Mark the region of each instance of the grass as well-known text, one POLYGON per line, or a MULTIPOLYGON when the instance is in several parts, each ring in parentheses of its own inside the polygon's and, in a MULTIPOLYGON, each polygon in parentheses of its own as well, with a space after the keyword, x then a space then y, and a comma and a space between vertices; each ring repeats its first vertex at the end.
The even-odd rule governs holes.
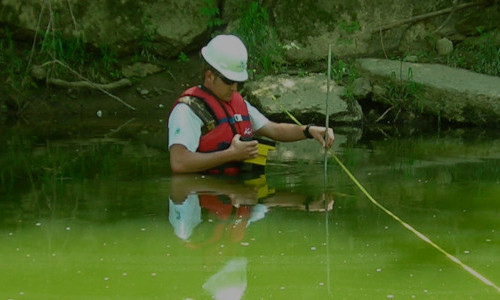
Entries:
POLYGON ((468 69, 480 73, 495 76, 500 76, 500 47, 499 42, 495 42, 494 34, 490 33, 484 33, 476 40, 466 40, 456 46, 452 54, 446 58, 446 63, 451 66, 468 69))
POLYGON ((270 22, 268 14, 265 8, 261 6, 258 2, 252 1, 244 10, 238 26, 234 33, 242 39, 247 48, 249 55, 248 69, 252 75, 257 73, 272 74, 280 73, 284 64, 284 50, 282 45, 278 38, 274 29, 270 22))

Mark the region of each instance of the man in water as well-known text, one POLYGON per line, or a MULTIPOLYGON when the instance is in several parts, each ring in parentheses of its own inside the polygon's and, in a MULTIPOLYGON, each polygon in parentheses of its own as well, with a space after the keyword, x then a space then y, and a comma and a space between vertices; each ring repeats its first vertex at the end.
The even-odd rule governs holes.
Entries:
POLYGON ((203 81, 201 85, 192 87, 182 93, 176 101, 169 117, 168 125, 169 131, 169 145, 171 169, 175 173, 185 173, 204 172, 210 174, 216 174, 235 175, 240 173, 242 161, 258 157, 258 142, 253 137, 266 137, 276 141, 287 142, 297 141, 309 138, 317 140, 326 150, 334 144, 334 130, 312 124, 301 126, 289 123, 278 123, 271 121, 238 94, 238 84, 248 80, 247 65, 248 56, 246 47, 239 38, 233 35, 219 35, 214 38, 203 48, 201 52, 205 65, 203 73, 203 81))

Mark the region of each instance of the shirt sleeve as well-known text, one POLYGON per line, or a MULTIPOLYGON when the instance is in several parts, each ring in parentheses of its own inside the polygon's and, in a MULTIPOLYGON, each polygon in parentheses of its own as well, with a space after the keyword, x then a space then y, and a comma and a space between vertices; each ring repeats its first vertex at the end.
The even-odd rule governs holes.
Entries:
POLYGON ((268 122, 269 122, 269 119, 247 101, 245 99, 245 102, 247 106, 248 112, 249 110, 250 121, 252 124, 252 131, 256 131, 260 129, 268 122))
POLYGON ((170 115, 168 123, 168 148, 175 144, 180 144, 185 146, 190 151, 195 153, 198 148, 201 134, 202 121, 187 104, 179 103, 173 109, 170 115))

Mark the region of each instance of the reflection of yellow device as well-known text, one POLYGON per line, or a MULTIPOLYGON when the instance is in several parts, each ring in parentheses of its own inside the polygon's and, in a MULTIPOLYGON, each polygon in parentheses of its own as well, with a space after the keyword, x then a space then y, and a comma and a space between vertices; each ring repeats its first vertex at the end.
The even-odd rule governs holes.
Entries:
POLYGON ((266 140, 260 139, 258 139, 259 144, 258 145, 258 155, 256 158, 248 159, 243 162, 247 163, 254 164, 262 166, 265 166, 266 164, 268 153, 269 151, 273 151, 275 150, 275 146, 274 142, 266 140))
POLYGON ((269 188, 269 187, 266 180, 266 176, 264 174, 262 175, 261 175, 257 178, 246 180, 243 182, 247 185, 253 186, 256 188, 257 192, 257 197, 259 200, 269 196, 275 193, 275 189, 273 188, 269 188))

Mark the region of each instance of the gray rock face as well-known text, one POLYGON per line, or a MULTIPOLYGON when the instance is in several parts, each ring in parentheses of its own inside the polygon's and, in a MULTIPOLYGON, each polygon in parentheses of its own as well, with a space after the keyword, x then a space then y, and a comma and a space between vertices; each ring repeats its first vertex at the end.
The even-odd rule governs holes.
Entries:
MULTIPOLYGON (((326 112, 327 76, 322 74, 311 74, 311 75, 300 77, 287 75, 267 76, 259 80, 247 83, 245 87, 249 99, 258 105, 262 107, 264 113, 269 115, 280 114, 284 114, 284 109, 295 114, 302 114, 315 113, 320 114, 324 119, 326 112)), ((335 84, 332 80, 330 86, 328 109, 328 113, 333 121, 350 123, 360 121, 362 117, 362 113, 359 105, 355 100, 350 103, 341 98, 344 94, 344 88, 335 84)))
MULTIPOLYGON (((491 76, 475 73, 467 70, 454 68, 436 64, 427 64, 411 63, 382 59, 358 59, 357 64, 360 71, 369 78, 373 85, 385 86, 390 79, 397 78, 407 82, 412 81, 420 85, 423 89, 416 92, 424 113, 429 113, 451 121, 462 123, 483 124, 500 123, 500 77, 491 76)), ((388 93, 386 89, 374 88, 373 93, 378 94, 388 93)), ((386 94, 375 98, 381 101, 389 98, 386 94)), ((387 101, 388 106, 395 104, 387 101)), ((400 106, 406 103, 399 103, 400 106)))
POLYGON ((82 36, 85 42, 98 46, 106 45, 118 53, 149 52, 153 55, 160 55, 164 57, 173 57, 199 43, 199 40, 207 34, 209 16, 203 14, 200 8, 206 6, 205 0, 153 1, 133 1, 129 0, 115 1, 47 1, 29 0, 19 1, 7 0, 0 3, 0 21, 17 26, 28 32, 43 31, 47 28, 50 12, 58 16, 53 26, 54 30, 61 31, 63 36, 73 38, 82 36), (39 18, 41 21, 37 29, 37 25, 39 18))

